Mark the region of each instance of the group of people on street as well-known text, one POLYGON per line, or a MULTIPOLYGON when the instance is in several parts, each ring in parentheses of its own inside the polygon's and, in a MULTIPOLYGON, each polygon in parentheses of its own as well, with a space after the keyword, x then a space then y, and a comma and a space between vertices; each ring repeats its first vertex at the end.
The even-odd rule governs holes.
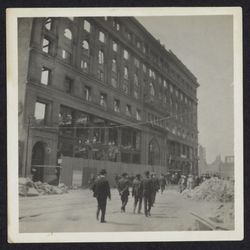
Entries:
MULTIPOLYGON (((141 214, 142 204, 142 200, 144 203, 144 213, 146 217, 151 216, 151 207, 154 206, 156 194, 160 189, 162 194, 165 189, 166 183, 166 178, 162 173, 159 179, 155 173, 151 173, 148 171, 147 170, 142 178, 141 174, 137 174, 131 184, 131 181, 127 173, 123 173, 121 177, 116 178, 117 188, 120 196, 121 202, 121 212, 124 213, 126 212, 126 207, 130 193, 130 186, 132 186, 132 196, 134 199, 133 213, 141 214)), ((91 188, 93 192, 93 196, 97 199, 97 208, 96 217, 99 221, 99 214, 101 211, 101 218, 100 222, 105 224, 105 217, 107 200, 108 198, 111 200, 110 186, 108 181, 106 178, 107 171, 103 169, 96 178, 93 183, 91 188)))
MULTIPOLYGON (((208 174, 203 174, 199 176, 194 176, 191 174, 187 175, 189 176, 183 175, 181 175, 178 183, 179 185, 179 190, 181 194, 185 189, 191 190, 197 186, 198 186, 205 181, 211 178, 212 176, 208 174)), ((213 177, 217 177, 220 178, 220 176, 215 174, 214 173, 213 177)))

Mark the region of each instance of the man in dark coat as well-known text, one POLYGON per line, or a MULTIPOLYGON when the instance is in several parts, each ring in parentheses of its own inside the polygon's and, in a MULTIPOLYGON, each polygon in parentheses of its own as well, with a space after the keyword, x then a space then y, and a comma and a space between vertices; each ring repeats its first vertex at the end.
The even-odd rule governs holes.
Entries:
POLYGON ((102 171, 101 169, 99 176, 97 177, 92 189, 94 193, 94 197, 96 197, 98 205, 97 210, 96 217, 98 221, 99 219, 99 214, 101 210, 101 223, 105 223, 105 217, 107 200, 108 197, 110 201, 111 199, 110 188, 108 180, 106 178, 106 171, 104 168, 102 171))
POLYGON ((132 188, 132 195, 134 198, 134 206, 133 213, 135 213, 137 205, 138 204, 138 211, 137 209, 138 214, 141 213, 142 195, 143 197, 142 183, 140 174, 137 174, 134 180, 133 179, 132 188), (139 202, 139 204, 137 203, 139 202))
POLYGON ((127 173, 123 173, 121 178, 118 183, 118 190, 121 198, 122 204, 121 208, 121 212, 125 212, 125 208, 127 204, 128 200, 129 192, 129 184, 128 175, 127 173))
POLYGON ((159 181, 155 173, 152 173, 151 176, 153 188, 151 198, 152 199, 151 202, 151 206, 153 206, 155 202, 156 194, 159 190, 160 188, 159 181))
POLYGON ((146 170, 144 179, 142 181, 143 192, 144 208, 144 213, 146 217, 150 216, 151 204, 151 198, 153 190, 152 178, 151 180, 149 171, 147 171, 146 170))
POLYGON ((161 190, 161 195, 165 189, 166 183, 166 179, 164 175, 162 173, 159 179, 159 182, 161 190))

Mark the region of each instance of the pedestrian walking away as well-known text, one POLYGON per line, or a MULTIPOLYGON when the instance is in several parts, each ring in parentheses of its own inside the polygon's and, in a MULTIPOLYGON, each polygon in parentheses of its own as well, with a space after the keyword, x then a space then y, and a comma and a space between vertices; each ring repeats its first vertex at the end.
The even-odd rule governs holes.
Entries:
POLYGON ((108 181, 106 178, 106 171, 104 168, 102 171, 101 169, 99 176, 97 177, 95 182, 92 188, 93 192, 93 196, 96 197, 97 201, 97 206, 96 219, 99 220, 99 214, 101 210, 101 218, 100 222, 102 223, 106 223, 105 218, 106 209, 107 199, 108 197, 110 201, 111 199, 110 186, 108 181))
POLYGON ((151 206, 153 206, 155 202, 156 197, 156 193, 159 191, 160 187, 158 178, 157 178, 155 173, 152 173, 151 176, 153 188, 151 195, 151 206))
POLYGON ((144 208, 144 213, 146 217, 150 216, 151 214, 151 198, 153 190, 152 179, 150 178, 150 174, 148 170, 147 172, 146 170, 144 179, 142 181, 143 192, 144 208))
POLYGON ((164 175, 162 173, 159 179, 160 187, 161 191, 161 195, 165 189, 166 183, 166 179, 164 175))
POLYGON ((122 177, 118 182, 118 189, 121 199, 122 204, 121 208, 121 212, 125 212, 126 206, 128 201, 129 191, 129 185, 128 174, 123 172, 122 177))
POLYGON ((181 175, 181 177, 178 184, 179 184, 179 189, 181 194, 185 189, 186 187, 186 176, 185 175, 181 175))
POLYGON ((134 198, 134 206, 133 213, 137 212, 136 211, 137 205, 138 203, 138 208, 137 213, 139 214, 141 213, 141 209, 143 193, 141 177, 140 173, 139 175, 138 173, 133 181, 132 186, 132 195, 134 198))

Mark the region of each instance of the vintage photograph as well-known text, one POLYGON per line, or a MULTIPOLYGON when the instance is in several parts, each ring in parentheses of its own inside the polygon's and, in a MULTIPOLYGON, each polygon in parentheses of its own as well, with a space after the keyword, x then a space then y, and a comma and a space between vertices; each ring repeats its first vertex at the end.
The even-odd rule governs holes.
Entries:
POLYGON ((16 18, 9 14, 9 23, 15 23, 14 29, 9 31, 16 35, 15 46, 17 58, 9 58, 17 61, 11 66, 16 74, 15 78, 8 78, 11 84, 8 94, 9 104, 16 98, 16 110, 8 109, 8 116, 15 110, 17 132, 11 133, 17 153, 10 156, 17 159, 13 165, 8 164, 16 189, 9 200, 10 210, 15 203, 16 217, 9 218, 11 227, 19 236, 29 235, 35 241, 36 235, 66 233, 109 233, 112 242, 112 233, 160 232, 166 235, 170 233, 212 233, 218 239, 220 233, 228 234, 243 230, 242 215, 243 198, 237 195, 243 186, 242 179, 242 103, 242 84, 241 45, 241 18, 241 10, 237 8, 213 8, 202 8, 192 14, 189 8, 176 11, 166 8, 159 12, 130 9, 105 10, 95 13, 85 9, 76 12, 63 9, 40 13, 30 9, 27 14, 13 10, 16 18), (238 123, 238 137, 235 127, 238 123), (13 88, 16 94, 11 96, 13 88))

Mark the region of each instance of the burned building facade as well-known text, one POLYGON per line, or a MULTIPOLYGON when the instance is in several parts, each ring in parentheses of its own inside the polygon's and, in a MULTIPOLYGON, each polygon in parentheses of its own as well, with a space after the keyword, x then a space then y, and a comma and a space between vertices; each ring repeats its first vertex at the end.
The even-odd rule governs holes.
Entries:
POLYGON ((56 17, 52 18, 34 18, 20 19, 18 24, 19 102, 19 175, 30 175, 32 165, 57 165, 61 155, 66 156, 98 160, 160 166, 164 166, 168 170, 180 170, 186 173, 197 173, 197 154, 198 140, 197 117, 197 89, 199 85, 196 78, 172 52, 165 49, 134 17, 56 17))

